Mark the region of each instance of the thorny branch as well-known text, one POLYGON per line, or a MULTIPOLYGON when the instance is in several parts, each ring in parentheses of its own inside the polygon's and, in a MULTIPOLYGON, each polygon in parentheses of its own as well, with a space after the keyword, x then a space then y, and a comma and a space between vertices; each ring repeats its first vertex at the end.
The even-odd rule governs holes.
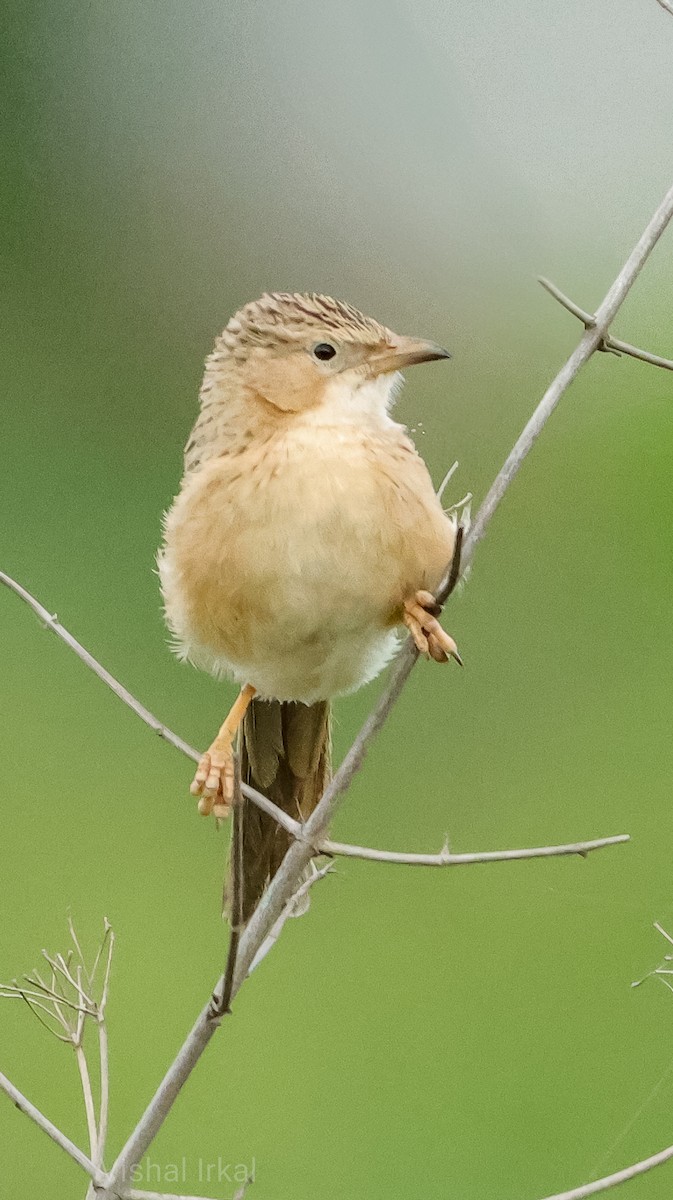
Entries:
MULTIPOLYGON (((405 853, 351 845, 326 838, 310 841, 305 824, 298 821, 248 784, 241 782, 240 787, 243 795, 270 816, 298 841, 308 842, 314 855, 353 857, 370 861, 429 867, 448 867, 497 861, 578 854, 585 855, 595 850, 630 840, 626 834, 550 847, 476 852, 465 854, 449 853, 445 847, 439 854, 405 853)), ((38 616, 45 627, 57 634, 98 677, 152 729, 192 761, 199 762, 201 756, 197 751, 166 726, 143 705, 96 660, 35 597, 8 575, 0 570, 0 581, 27 603, 38 616)), ((451 592, 458 578, 454 575, 449 581, 451 592)))
MULTIPOLYGON (((419 655, 408 640, 395 662, 388 685, 355 740, 317 806, 295 840, 240 939, 234 974, 230 982, 230 999, 234 998, 265 946, 272 940, 298 887, 301 875, 318 849, 328 847, 327 828, 343 796, 361 766, 370 744, 388 717, 419 655)), ((673 214, 673 186, 663 199, 593 318, 572 306, 586 328, 577 347, 548 388, 503 465, 480 508, 465 544, 462 565, 463 573, 470 565, 475 551, 505 493, 565 391, 597 350, 609 347, 609 326, 673 214)), ((179 1093, 222 1020, 216 997, 223 995, 224 977, 201 1014, 137 1125, 101 1184, 100 1170, 0 1075, 0 1087, 91 1175, 97 1200, 112 1200, 131 1195, 124 1186, 132 1167, 140 1161, 163 1123, 179 1093)), ((22 597, 54 631, 156 732, 192 758, 196 752, 168 730, 97 663, 73 637, 19 585, 3 574, 0 579, 22 597)), ((547 1200, 577 1200, 614 1185, 673 1156, 673 1148, 603 1180, 547 1200)), ((390 857, 389 852, 367 851, 362 857, 375 858, 385 852, 387 861, 424 860, 422 865, 445 865, 446 855, 443 851, 432 864, 426 860, 434 856, 390 857)), ((454 565, 437 597, 443 603, 455 585, 458 576, 454 565)), ((562 848, 547 847, 534 853, 586 853, 589 843, 562 848)), ((269 801, 246 789, 246 795, 269 812, 269 801)), ((333 842, 334 853, 356 853, 363 848, 345 847, 333 842)), ((490 852, 494 855, 531 856, 531 852, 490 852)), ((625 839, 603 839, 601 845, 625 839)), ((83 998, 75 976, 76 992, 83 998)), ((58 960, 61 970, 68 965, 58 960)), ((465 861, 466 856, 451 856, 465 861)))
MULTIPOLYGON (((643 350, 619 339, 606 334, 597 348, 601 351, 619 355, 623 354, 665 369, 673 370, 673 361, 643 350)), ((586 330, 595 327, 597 317, 586 312, 578 306, 570 299, 554 284, 544 277, 539 277, 538 281, 558 302, 583 323, 586 330)))

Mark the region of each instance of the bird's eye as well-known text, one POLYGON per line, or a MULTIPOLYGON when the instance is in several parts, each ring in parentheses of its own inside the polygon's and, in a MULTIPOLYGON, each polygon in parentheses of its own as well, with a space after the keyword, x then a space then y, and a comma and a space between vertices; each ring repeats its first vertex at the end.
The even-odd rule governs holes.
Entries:
POLYGON ((329 361, 336 355, 337 351, 334 345, 326 342, 321 342, 314 346, 312 352, 314 357, 320 361, 329 361))

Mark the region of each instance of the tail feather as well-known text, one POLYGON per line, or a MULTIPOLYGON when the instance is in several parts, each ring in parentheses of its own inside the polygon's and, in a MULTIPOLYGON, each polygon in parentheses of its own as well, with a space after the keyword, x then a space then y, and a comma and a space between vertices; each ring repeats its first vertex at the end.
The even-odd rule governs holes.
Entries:
MULTIPOLYGON (((317 804, 328 781, 330 770, 330 707, 327 701, 308 706, 299 703, 254 700, 246 714, 241 731, 241 779, 263 793, 279 807, 297 820, 306 820, 317 804)), ((244 798, 242 829, 242 918, 247 922, 257 906, 265 888, 278 869, 293 839, 275 820, 244 798)), ((229 890, 228 885, 224 895, 226 908, 229 890)))

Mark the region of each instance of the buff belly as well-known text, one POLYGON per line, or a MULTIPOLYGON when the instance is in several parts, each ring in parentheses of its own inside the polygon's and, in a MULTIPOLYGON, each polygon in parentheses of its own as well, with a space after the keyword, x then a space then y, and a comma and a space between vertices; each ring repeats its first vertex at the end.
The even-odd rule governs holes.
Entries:
POLYGON ((398 644, 395 621, 387 620, 381 604, 369 605, 349 594, 342 575, 337 574, 331 579, 323 572, 319 585, 312 584, 308 569, 302 579, 301 562, 310 563, 310 547, 304 547, 294 579, 285 576, 281 584, 273 571, 265 571, 261 560, 254 570, 246 572, 247 585, 239 574, 235 588, 232 576, 214 574, 210 580, 180 573, 179 561, 168 551, 160 559, 160 574, 169 620, 179 656, 219 677, 229 676, 241 684, 252 683, 263 697, 308 703, 353 691, 376 676, 386 666, 398 644))
POLYGON ((377 470, 368 447, 357 444, 324 460, 316 481, 315 460, 303 445, 296 454, 275 455, 271 463, 212 461, 187 482, 166 518, 166 538, 159 564, 166 614, 180 656, 213 673, 254 685, 263 697, 310 702, 353 691, 379 673, 394 653, 404 600, 420 588, 435 589, 446 568, 453 544, 453 529, 436 500, 430 484, 407 496, 401 494, 392 471, 377 470))

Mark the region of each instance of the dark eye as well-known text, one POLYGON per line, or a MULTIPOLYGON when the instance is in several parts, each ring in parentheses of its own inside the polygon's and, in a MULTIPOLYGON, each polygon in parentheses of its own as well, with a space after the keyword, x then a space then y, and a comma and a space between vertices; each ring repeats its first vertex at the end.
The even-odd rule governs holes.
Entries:
POLYGON ((335 356, 337 352, 336 348, 332 344, 325 342, 321 342, 314 346, 312 352, 314 357, 320 361, 329 361, 335 356))

